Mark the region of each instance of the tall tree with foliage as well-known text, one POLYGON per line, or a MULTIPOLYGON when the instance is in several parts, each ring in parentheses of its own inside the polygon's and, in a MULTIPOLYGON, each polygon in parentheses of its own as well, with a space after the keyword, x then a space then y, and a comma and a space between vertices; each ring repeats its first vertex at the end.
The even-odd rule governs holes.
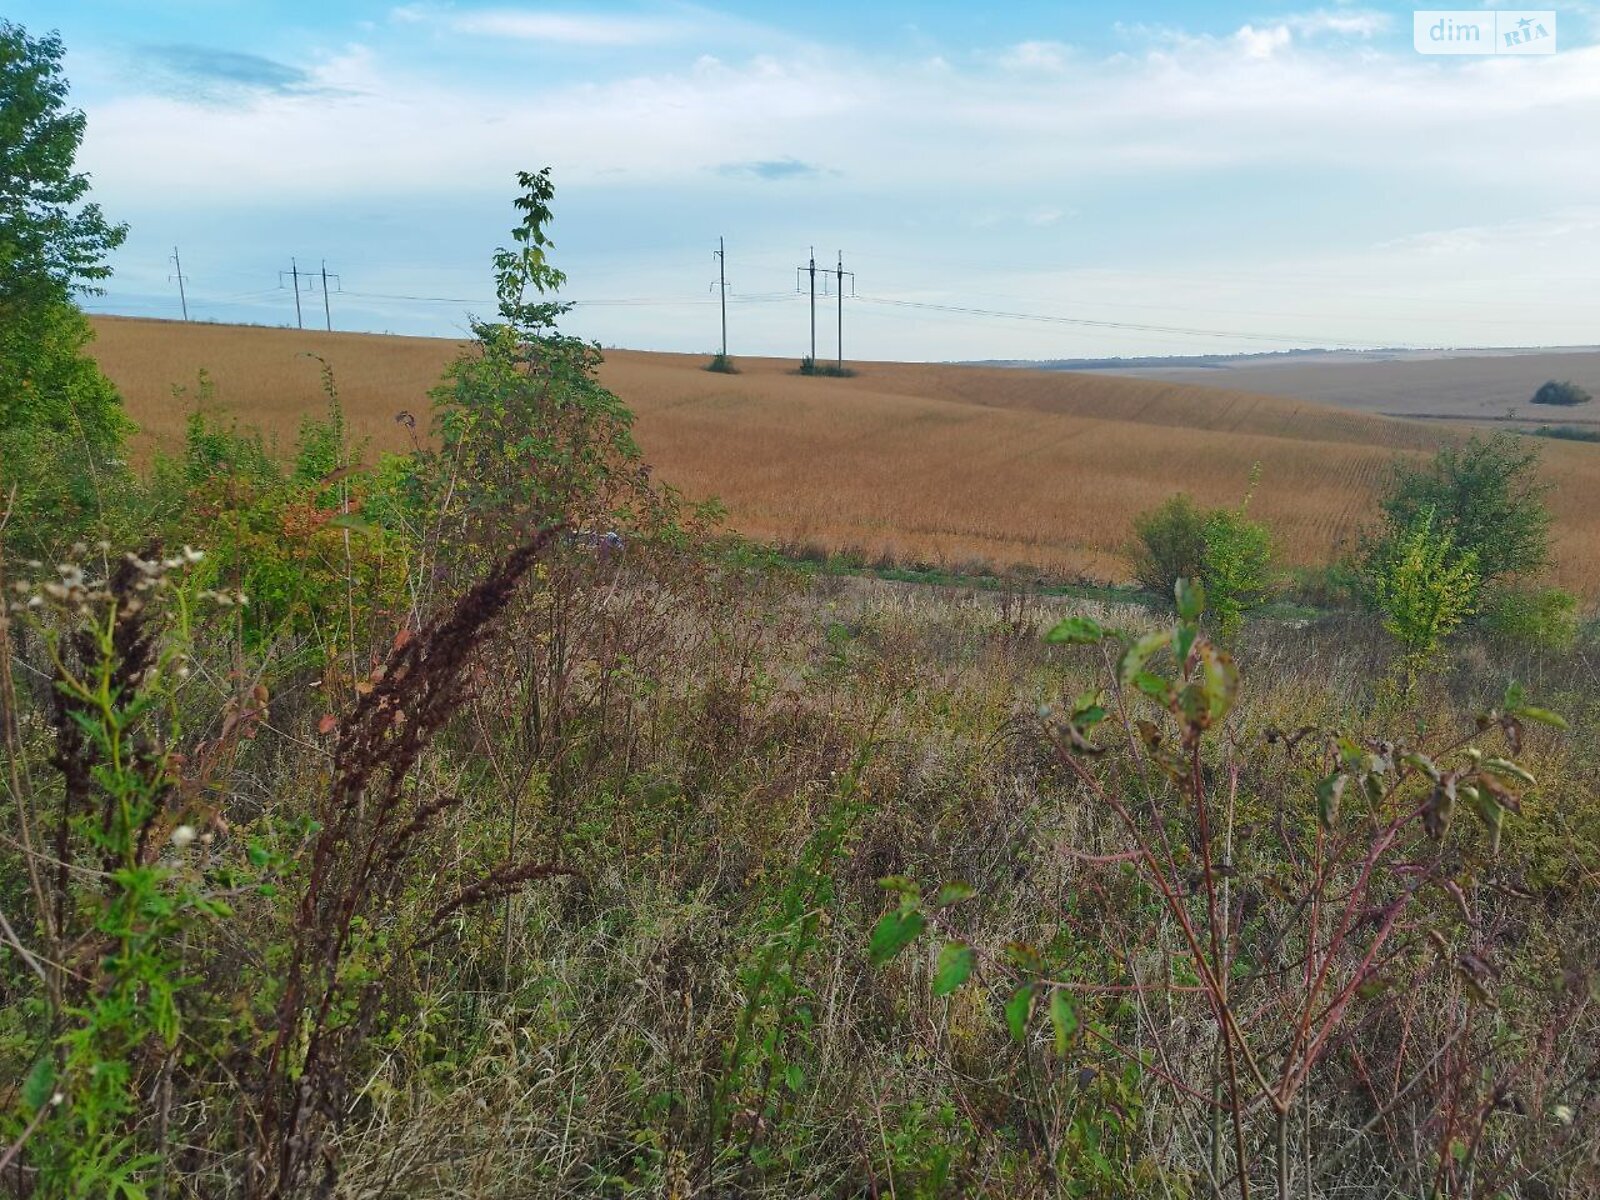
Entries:
POLYGON ((670 496, 650 483, 631 431, 633 415, 595 376, 601 357, 598 345, 559 332, 556 321, 570 307, 554 298, 566 277, 548 261, 554 185, 548 169, 517 175, 522 194, 514 202, 522 218, 512 234, 514 244, 495 253, 499 321, 474 320, 475 345, 448 367, 444 383, 433 393, 439 449, 422 455, 422 469, 434 492, 441 524, 440 548, 449 554, 493 558, 533 529, 556 520, 594 530, 641 527, 670 496))
POLYGON ((108 222, 97 205, 87 201, 89 177, 74 167, 85 129, 84 113, 67 107, 68 86, 61 69, 63 46, 57 35, 33 38, 14 23, 0 21, 0 508, 9 508, 6 543, 31 551, 43 551, 78 534, 104 512, 104 498, 120 468, 123 441, 130 428, 114 388, 83 351, 93 333, 73 302, 76 296, 94 292, 111 271, 105 257, 123 241, 127 227, 108 222))

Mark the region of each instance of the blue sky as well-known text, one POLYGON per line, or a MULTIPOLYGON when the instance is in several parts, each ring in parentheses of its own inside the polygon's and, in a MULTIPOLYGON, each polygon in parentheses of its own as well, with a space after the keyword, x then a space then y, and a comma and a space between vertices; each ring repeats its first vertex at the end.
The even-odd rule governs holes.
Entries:
MULTIPOLYGON (((507 238, 516 169, 552 165, 557 183, 556 262, 569 273, 570 329, 610 345, 704 352, 718 341, 713 248, 726 235, 733 353, 803 354, 809 329, 794 270, 809 253, 857 272, 844 315, 847 357, 926 359, 1264 351, 1304 345, 1551 345, 1600 343, 1600 37, 1600 4, 1559 8, 1559 53, 1539 57, 1436 58, 1414 52, 1411 8, 1353 4, 805 4, 254 3, 249 0, 13 0, 8 15, 32 31, 61 30, 75 102, 90 116, 82 161, 107 212, 132 226, 100 311, 177 316, 170 253, 178 245, 196 317, 292 324, 293 294, 278 281, 291 262, 336 272, 335 327, 453 335, 490 308, 489 254, 507 238)), ((832 300, 819 321, 819 354, 834 353, 832 300)), ((321 322, 321 295, 306 295, 306 323, 321 322)))

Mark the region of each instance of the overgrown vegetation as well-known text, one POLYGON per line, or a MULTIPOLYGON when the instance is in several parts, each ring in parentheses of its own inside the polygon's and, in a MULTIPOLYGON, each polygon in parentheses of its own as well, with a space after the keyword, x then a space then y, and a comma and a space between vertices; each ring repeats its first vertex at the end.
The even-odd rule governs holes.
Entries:
POLYGON ((819 362, 806 355, 801 361, 797 374, 805 376, 816 376, 840 378, 854 377, 856 373, 853 369, 834 362, 819 362))
POLYGON ((0 781, 0 1190, 33 1197, 590 1196, 1579 1197, 1600 1190, 1600 982, 1596 976, 1600 825, 1592 663, 1557 639, 1512 634, 1572 616, 1532 579, 1547 554, 1531 460, 1469 443, 1398 483, 1368 576, 1384 616, 1291 624, 1241 619, 1268 580, 1267 531, 1240 508, 1203 514, 1179 499, 1152 517, 1150 554, 1177 571, 1172 622, 1128 603, 796 576, 652 478, 623 403, 596 382, 597 348, 564 335, 548 230, 554 186, 544 172, 520 175, 513 243, 495 256, 499 306, 434 394, 434 438, 374 462, 348 435, 333 373, 289 455, 215 415, 202 377, 183 450, 132 485, 85 494, 84 528, 108 533, 29 560, 58 534, 14 489, 0 510, 0 781))

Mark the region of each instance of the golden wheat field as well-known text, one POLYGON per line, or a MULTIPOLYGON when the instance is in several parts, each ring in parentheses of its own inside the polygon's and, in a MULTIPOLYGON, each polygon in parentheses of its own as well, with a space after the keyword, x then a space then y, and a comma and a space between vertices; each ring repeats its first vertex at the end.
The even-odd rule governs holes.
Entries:
MULTIPOLYGON (((1112 580, 1126 577, 1124 556, 1134 515, 1180 489, 1209 504, 1237 501, 1256 461, 1263 470, 1251 511, 1270 524, 1282 559, 1297 566, 1327 562, 1373 515, 1375 494, 1396 454, 1423 454, 1459 431, 1286 399, 1161 381, 966 366, 866 363, 849 379, 800 377, 789 360, 741 359, 739 376, 710 375, 701 356, 609 351, 601 377, 637 414, 637 437, 660 476, 695 498, 715 496, 727 506, 731 525, 747 535, 956 567, 981 561, 1112 580)), ((451 340, 100 318, 93 353, 120 388, 140 432, 140 457, 177 445, 201 368, 215 383, 214 404, 289 446, 300 421, 323 406, 318 355, 331 366, 353 432, 377 449, 406 449, 412 436, 394 417, 405 409, 427 424, 427 392, 461 344, 451 340)), ((1555 581, 1593 602, 1600 591, 1600 445, 1541 442, 1557 523, 1555 581)))

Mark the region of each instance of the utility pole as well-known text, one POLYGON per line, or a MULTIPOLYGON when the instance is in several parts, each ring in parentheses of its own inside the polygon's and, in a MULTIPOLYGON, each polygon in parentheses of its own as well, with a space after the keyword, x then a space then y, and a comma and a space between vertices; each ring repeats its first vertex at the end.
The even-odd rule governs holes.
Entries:
POLYGON ((809 279, 811 340, 810 361, 814 370, 816 362, 816 280, 817 272, 814 251, 812 246, 808 265, 804 267, 797 267, 797 291, 804 290, 800 283, 800 275, 806 275, 809 279))
POLYGON ((297 328, 304 330, 300 300, 299 274, 296 260, 291 257, 291 272, 279 272, 280 281, 278 287, 283 288, 283 278, 286 274, 291 277, 294 289, 297 328))
POLYGON ((838 254, 836 273, 837 279, 838 297, 837 301, 838 307, 837 359, 839 371, 843 373, 842 334, 842 325, 844 289, 844 277, 849 274, 851 281, 851 294, 854 296, 855 274, 844 270, 842 264, 842 249, 838 254))
MULTIPOLYGON (((326 264, 324 259, 321 265, 321 285, 324 298, 325 318, 327 331, 332 332, 330 303, 329 296, 329 274, 326 269, 326 264)), ((332 277, 342 291, 342 282, 337 274, 332 277)))
POLYGON ((714 252, 719 264, 719 279, 716 285, 720 295, 721 303, 721 357, 726 361, 728 352, 727 333, 727 317, 726 308, 727 286, 725 275, 725 252, 724 239, 719 236, 719 249, 714 252))
POLYGON ((175 274, 168 279, 176 279, 179 289, 183 320, 187 322, 189 318, 187 308, 185 286, 185 279, 182 271, 178 248, 176 245, 171 259, 175 268, 175 274))

